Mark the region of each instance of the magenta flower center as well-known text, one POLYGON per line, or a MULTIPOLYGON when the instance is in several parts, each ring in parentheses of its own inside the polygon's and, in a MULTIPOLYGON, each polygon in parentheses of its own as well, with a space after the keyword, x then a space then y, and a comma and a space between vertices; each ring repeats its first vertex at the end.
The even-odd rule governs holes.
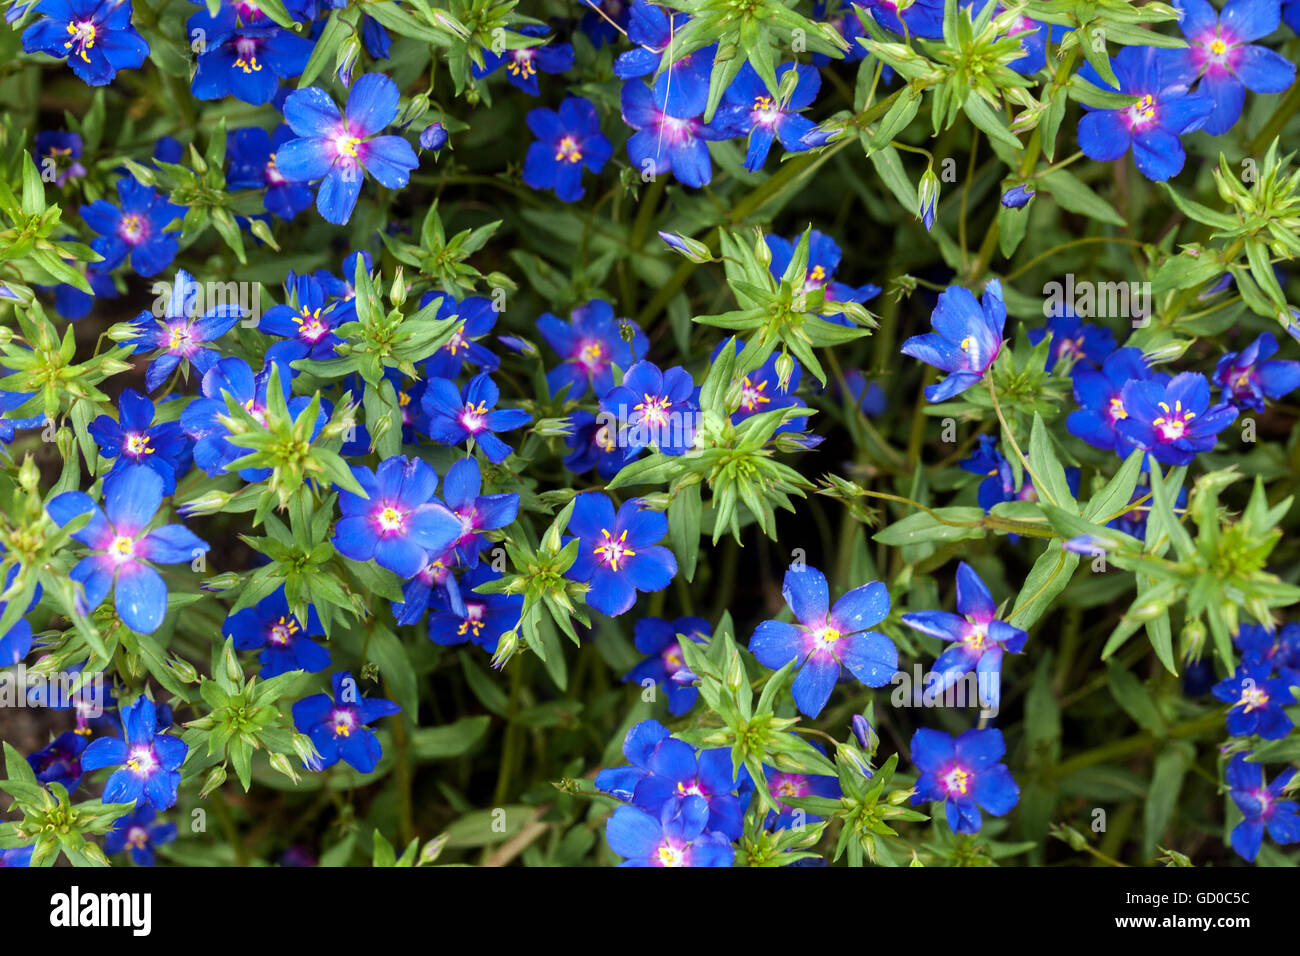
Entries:
POLYGON ((1154 124, 1156 115, 1156 104, 1153 96, 1148 94, 1142 96, 1139 101, 1125 110, 1124 115, 1126 121, 1132 130, 1142 130, 1154 124))
POLYGON ((973 784, 973 774, 955 763, 942 778, 942 784, 949 796, 965 796, 973 784))
POLYGON ((330 719, 335 737, 349 737, 358 725, 355 713, 350 709, 338 709, 333 712, 330 719))
POLYGON ((604 352, 600 341, 584 341, 576 357, 577 363, 590 372, 600 369, 604 364, 603 358, 604 352))
POLYGON ((458 628, 458 634, 462 636, 468 635, 477 639, 485 625, 483 618, 485 610, 485 605, 480 603, 467 603, 465 616, 458 628))
POLYGON ((299 629, 299 625, 295 617, 289 616, 281 616, 271 627, 268 639, 270 643, 279 646, 285 646, 291 643, 293 636, 299 629))
POLYGON ((391 505, 387 505, 375 515, 375 519, 379 526, 382 533, 386 535, 403 533, 405 529, 406 515, 391 505))
POLYGON ((653 397, 648 394, 643 394, 643 402, 634 406, 634 410, 641 411, 643 421, 653 426, 666 426, 668 422, 668 410, 672 404, 670 400, 664 396, 653 397))
POLYGON ((261 71, 262 66, 257 60, 258 42, 255 38, 247 37, 239 37, 234 42, 237 57, 234 65, 239 68, 246 74, 261 71))
POLYGON ((139 433, 129 433, 126 437, 125 448, 127 453, 135 457, 141 457, 154 453, 154 449, 150 446, 150 439, 147 434, 139 433))
POLYGON ((484 421, 488 412, 485 402, 481 402, 476 405, 468 402, 460 417, 461 424, 472 434, 483 430, 485 426, 484 421))
POLYGON ((134 552, 135 542, 130 536, 120 535, 115 537, 108 550, 111 557, 119 562, 129 561, 134 559, 134 552))
POLYGON ((71 39, 64 44, 65 49, 72 50, 75 45, 77 55, 85 62, 89 62, 89 57, 86 51, 94 46, 97 31, 94 22, 87 20, 67 24, 67 31, 71 39))
POLYGON ((558 143, 555 156, 556 161, 565 161, 575 164, 582 161, 582 155, 579 143, 571 136, 565 136, 558 143))
POLYGON ((627 530, 624 530, 616 539, 607 529, 602 529, 601 533, 602 537, 600 544, 594 549, 594 554, 613 571, 620 571, 620 563, 625 564, 628 558, 637 553, 626 545, 627 530))
POLYGON ((148 235, 148 224, 145 218, 136 214, 124 215, 121 221, 118 230, 121 237, 130 244, 136 245, 143 241, 148 235))
POLYGON ((741 407, 751 413, 757 411, 761 405, 768 404, 771 400, 764 393, 767 384, 766 380, 752 383, 749 377, 745 376, 742 381, 741 396, 741 407))
POLYGON ((144 827, 138 826, 133 826, 128 830, 127 837, 129 844, 139 849, 147 847, 149 840, 149 833, 144 827))
POLYGON ((1172 442, 1183 438, 1191 419, 1195 417, 1195 413, 1182 408, 1181 401, 1176 401, 1172 411, 1167 403, 1158 403, 1164 414, 1154 419, 1152 423, 1164 441, 1172 442))
POLYGON ((126 765, 130 771, 141 777, 147 776, 158 769, 159 765, 150 745, 131 748, 126 765))

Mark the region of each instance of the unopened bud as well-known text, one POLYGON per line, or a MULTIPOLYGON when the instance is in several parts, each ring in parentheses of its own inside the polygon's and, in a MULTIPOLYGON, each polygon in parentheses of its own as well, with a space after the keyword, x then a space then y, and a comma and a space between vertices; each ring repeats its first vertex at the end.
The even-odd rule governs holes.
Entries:
POLYGON ((227 771, 224 764, 214 767, 208 774, 200 791, 200 797, 205 798, 224 784, 227 778, 227 771))

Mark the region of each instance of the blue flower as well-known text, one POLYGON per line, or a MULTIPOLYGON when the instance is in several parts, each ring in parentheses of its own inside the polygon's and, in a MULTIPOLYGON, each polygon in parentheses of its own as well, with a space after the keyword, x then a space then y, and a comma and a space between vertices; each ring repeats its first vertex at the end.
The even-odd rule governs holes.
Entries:
POLYGON ((430 291, 421 297, 419 306, 422 310, 436 298, 441 298, 437 316, 438 321, 455 317, 463 322, 462 328, 456 331, 448 342, 426 360, 424 368, 427 377, 453 379, 459 375, 466 359, 483 371, 495 371, 500 365, 499 359, 489 348, 477 341, 492 330, 497 320, 498 311, 492 300, 482 296, 469 296, 458 304, 454 298, 444 293, 430 291))
POLYGON ((1004 816, 1018 803, 1019 790, 1007 767, 1000 762, 1006 750, 1001 730, 994 728, 968 730, 955 739, 950 734, 923 728, 914 732, 910 747, 913 761, 921 772, 911 799, 913 805, 928 801, 943 801, 948 825, 954 833, 978 833, 982 824, 980 809, 994 816, 1004 816))
POLYGON ((621 111, 624 122, 635 131, 626 144, 628 156, 642 174, 661 175, 671 170, 678 181, 685 185, 698 188, 711 182, 712 169, 706 141, 728 140, 733 133, 716 118, 713 123, 705 123, 699 115, 703 108, 692 111, 679 107, 683 115, 677 115, 656 104, 654 92, 642 82, 634 79, 624 83, 621 96, 621 111))
POLYGON ((331 662, 330 653, 310 638, 324 634, 324 629, 314 606, 308 604, 308 622, 306 628, 290 610, 284 588, 280 588, 251 607, 246 607, 227 617, 222 629, 222 636, 233 639, 234 648, 241 651, 260 650, 261 676, 268 679, 297 670, 316 673, 327 669, 331 662))
POLYGON ((971 456, 959 462, 960 467, 965 471, 986 476, 978 490, 978 504, 988 513, 995 505, 1015 499, 1014 477, 1010 464, 997 448, 998 440, 990 435, 980 435, 977 439, 977 449, 971 456))
POLYGON ((696 617, 683 617, 671 622, 658 618, 644 617, 634 623, 634 643, 637 650, 648 656, 623 677, 623 681, 641 684, 650 680, 665 690, 669 714, 676 716, 684 715, 694 706, 699 694, 697 687, 676 682, 673 677, 686 669, 680 646, 682 637, 702 644, 711 634, 711 628, 706 620, 696 617))
POLYGON ((341 340, 335 332, 335 328, 352 318, 335 311, 339 303, 328 297, 319 280, 310 275, 297 275, 290 271, 286 284, 287 304, 271 306, 261 318, 258 327, 259 331, 288 339, 272 346, 266 353, 267 360, 288 363, 305 358, 323 360, 333 357, 341 340))
MULTIPOLYGON (((633 607, 637 592, 654 592, 666 588, 678 571, 676 560, 670 549, 656 544, 668 534, 667 518, 661 511, 643 510, 640 499, 632 499, 622 505, 616 513, 611 499, 602 493, 591 492, 577 495, 567 528, 579 541, 578 557, 566 573, 571 580, 588 583, 587 604, 613 618, 633 607)), ((565 546, 574 538, 565 537, 565 546)))
POLYGON ((1003 343, 1002 335, 1006 317, 1000 281, 992 278, 986 285, 982 304, 965 288, 953 285, 941 293, 931 319, 935 332, 909 338, 901 348, 901 352, 950 373, 942 382, 925 388, 925 397, 932 403, 946 401, 979 382, 997 358, 1003 343))
POLYGON ((869 629, 885 620, 890 610, 889 592, 882 582, 870 582, 847 592, 830 606, 828 582, 819 569, 792 565, 785 574, 782 593, 798 624, 767 620, 757 626, 748 646, 760 664, 776 670, 795 660, 798 666, 791 693, 800 712, 815 719, 822 711, 844 666, 867 687, 885 686, 897 671, 898 655, 893 640, 869 629))
POLYGON ((367 172, 388 189, 406 187, 410 172, 419 166, 419 160, 410 144, 399 135, 377 135, 397 117, 400 94, 395 82, 383 75, 372 73, 357 79, 349 94, 344 115, 327 93, 316 86, 291 92, 284 103, 284 117, 298 138, 285 143, 276 153, 276 166, 287 180, 298 182, 322 180, 317 196, 317 207, 324 220, 339 226, 347 223, 358 200, 363 174, 367 172))
POLYGON ((612 305, 604 300, 594 300, 574 309, 568 324, 550 312, 543 314, 535 323, 541 335, 562 359, 561 365, 547 373, 547 380, 552 396, 558 396, 567 385, 566 399, 573 400, 582 398, 590 385, 599 400, 614 386, 613 365, 626 370, 639 358, 645 356, 649 347, 648 339, 638 326, 629 320, 616 319, 612 305), (629 328, 631 339, 626 341, 620 334, 623 322, 629 328))
POLYGON ((665 807, 673 814, 689 803, 704 807, 705 819, 704 828, 724 835, 728 840, 740 838, 743 828, 743 814, 753 785, 742 771, 740 780, 735 776, 728 748, 701 751, 670 735, 669 730, 656 720, 644 720, 633 726, 626 736, 622 749, 630 765, 602 770, 595 778, 595 787, 660 819, 665 807))
POLYGON ((333 543, 344 557, 363 562, 371 559, 404 579, 411 577, 449 549, 462 533, 462 522, 435 498, 437 476, 431 465, 420 459, 394 455, 382 462, 376 472, 361 466, 353 466, 352 473, 365 492, 366 498, 344 489, 339 490, 340 518, 335 527, 333 543))
MULTIPOLYGON (((619 55, 612 70, 617 78, 627 80, 658 73, 664 53, 690 20, 689 15, 641 0, 633 0, 628 16, 627 37, 636 47, 619 55)), ((653 104, 662 111, 676 117, 695 116, 703 112, 707 104, 710 75, 717 49, 716 44, 674 58, 668 68, 656 77, 653 87, 653 104)))
POLYGON ((916 0, 899 12, 897 0, 863 0, 855 5, 865 8, 880 25, 897 34, 904 34, 931 39, 941 39, 943 35, 944 3, 940 0, 916 0))
POLYGON ((154 824, 156 814, 152 807, 146 805, 137 807, 135 811, 116 820, 104 839, 104 851, 110 855, 129 851, 136 866, 154 866, 154 848, 175 841, 177 834, 177 827, 175 823, 154 824))
POLYGON ((1119 83, 1118 89, 1103 80, 1088 63, 1081 69, 1080 75, 1098 87, 1141 98, 1135 105, 1121 109, 1102 109, 1083 106, 1087 111, 1078 124, 1079 147, 1089 158, 1100 161, 1116 160, 1132 149, 1138 169, 1147 178, 1154 181, 1168 180, 1182 169, 1186 155, 1178 137, 1201 128, 1214 108, 1214 102, 1205 94, 1188 92, 1188 84, 1169 55, 1173 52, 1152 47, 1125 46, 1110 62, 1119 83))
POLYGON ((1190 43, 1188 47, 1169 51, 1170 69, 1189 85, 1199 79, 1198 94, 1208 94, 1213 103, 1212 111, 1204 123, 1205 132, 1215 135, 1225 133, 1236 123, 1242 113, 1245 90, 1266 94, 1284 92, 1296 79, 1296 66, 1280 53, 1249 41, 1260 39, 1277 30, 1280 24, 1280 6, 1277 0, 1228 0, 1220 14, 1205 0, 1173 0, 1180 13, 1180 27, 1190 43))
POLYGON ((164 232, 165 227, 186 214, 186 208, 175 205, 157 195, 155 191, 126 175, 116 182, 121 209, 102 199, 95 200, 82 208, 81 215, 86 224, 101 236, 91 241, 91 248, 106 260, 96 266, 105 273, 114 270, 129 256, 132 269, 141 276, 148 277, 155 275, 170 265, 179 250, 175 232, 164 232))
POLYGON ((419 571, 402 585, 403 602, 393 602, 393 611, 396 622, 402 625, 419 623, 431 606, 450 608, 457 615, 465 614, 465 604, 456 578, 452 571, 455 560, 454 550, 449 550, 431 560, 419 571))
POLYGON ((59 315, 71 321, 77 321, 89 314, 98 298, 117 298, 119 294, 112 276, 92 265, 70 264, 72 267, 80 271, 91 288, 90 294, 69 283, 61 283, 55 287, 54 306, 59 315))
POLYGON ((142 693, 133 703, 122 708, 121 714, 125 740, 106 736, 90 743, 81 756, 82 771, 87 773, 106 767, 121 767, 108 778, 102 798, 103 803, 143 803, 156 810, 164 810, 174 805, 181 776, 179 770, 188 752, 188 745, 177 737, 159 732, 155 703, 142 693))
POLYGON ((612 479, 626 464, 637 456, 642 449, 620 439, 616 420, 608 414, 597 416, 581 409, 573 411, 569 418, 571 429, 564 442, 571 452, 564 460, 565 467, 576 474, 584 474, 595 468, 599 477, 605 481, 612 479))
POLYGON ((227 148, 230 164, 227 176, 227 187, 232 190, 265 189, 263 204, 267 211, 285 220, 291 220, 311 205, 313 196, 310 189, 305 185, 287 180, 276 165, 276 151, 295 136, 287 125, 281 124, 272 135, 257 127, 240 128, 229 132, 227 148))
POLYGON ((200 100, 215 100, 230 95, 250 104, 259 105, 271 102, 281 80, 301 75, 314 47, 314 41, 274 24, 237 25, 235 9, 223 6, 214 25, 215 33, 208 38, 205 48, 198 54, 191 89, 193 96, 200 100))
POLYGON ((997 609, 989 589, 975 571, 964 562, 960 562, 957 573, 956 613, 933 610, 902 614, 903 623, 918 631, 954 643, 935 660, 934 670, 940 677, 935 693, 947 691, 965 674, 975 670, 978 676, 979 700, 984 707, 995 708, 999 706, 1002 660, 1005 653, 1020 654, 1027 639, 1026 632, 996 618, 997 609))
POLYGON ((1274 667, 1288 686, 1300 686, 1300 623, 1292 623, 1272 632, 1261 625, 1243 624, 1234 636, 1234 642, 1244 655, 1252 655, 1274 667))
POLYGON ((1222 399, 1244 410, 1265 411, 1265 397, 1277 400, 1300 387, 1300 362, 1289 360, 1274 360, 1270 358, 1278 351, 1277 339, 1267 331, 1259 336, 1243 350, 1225 354, 1219 359, 1212 379, 1223 390, 1222 399))
POLYGON ((435 643, 444 646, 453 646, 471 641, 490 653, 494 653, 503 634, 516 630, 520 622, 524 600, 522 595, 498 593, 478 594, 475 588, 500 579, 502 574, 493 570, 488 564, 480 564, 466 572, 459 582, 460 608, 455 607, 441 596, 435 598, 428 622, 428 638, 435 643))
POLYGON ((538 190, 553 189, 560 200, 573 203, 585 194, 581 183, 583 167, 597 175, 612 155, 613 147, 600 130, 600 120, 593 105, 588 100, 578 97, 568 97, 561 104, 558 111, 542 108, 531 110, 527 116, 527 124, 538 140, 529 146, 523 172, 524 181, 531 187, 538 190))
POLYGON ((837 799, 843 794, 838 779, 832 776, 778 771, 770 767, 765 767, 767 788, 777 807, 776 811, 769 811, 763 824, 766 828, 772 830, 792 829, 798 826, 819 822, 822 818, 784 803, 784 798, 799 798, 811 796, 837 799))
POLYGON ((532 417, 523 409, 495 409, 499 398, 499 389, 487 373, 480 373, 467 384, 463 393, 457 389, 454 382, 440 378, 431 379, 421 400, 423 409, 429 417, 429 436, 442 444, 457 445, 472 439, 479 445, 491 463, 498 464, 511 454, 513 450, 494 433, 515 430, 529 423, 532 417))
POLYGON ((341 759, 363 775, 372 772, 382 756, 382 748, 373 731, 365 725, 385 717, 398 714, 402 708, 388 699, 363 698, 355 681, 349 672, 335 672, 332 678, 333 697, 323 693, 297 701, 292 707, 294 722, 299 732, 308 735, 320 758, 305 764, 309 769, 320 771, 331 767, 341 759))
POLYGON ((27 760, 40 783, 45 784, 57 782, 70 793, 76 790, 80 782, 82 774, 80 758, 87 745, 86 737, 74 731, 67 731, 56 738, 43 748, 35 753, 28 755, 27 760))
POLYGON ((158 352, 146 371, 145 382, 148 391, 156 390, 182 362, 186 370, 191 366, 204 376, 219 363, 220 354, 203 345, 218 339, 232 328, 245 313, 245 309, 237 303, 222 303, 196 316, 200 288, 191 275, 183 270, 178 270, 175 281, 159 298, 164 314, 160 317, 148 310, 142 311, 134 320, 136 335, 130 342, 136 353, 158 352))
POLYGON ((484 545, 483 532, 504 528, 514 522, 518 514, 519 496, 513 493, 480 495, 482 478, 478 460, 471 458, 458 460, 450 467, 443 481, 443 500, 460 523, 461 533, 452 544, 460 563, 472 568, 478 565, 480 551, 484 545))
POLYGON ((777 102, 751 64, 746 62, 724 94, 722 122, 733 136, 749 136, 745 168, 755 172, 765 163, 774 140, 778 140, 787 152, 805 151, 810 147, 801 140, 815 129, 813 122, 798 113, 811 106, 820 89, 820 76, 813 66, 785 62, 775 70, 778 82, 792 69, 796 71, 797 83, 788 102, 777 102))
POLYGON ((434 151, 441 150, 448 140, 448 134, 444 126, 438 122, 434 122, 426 126, 419 136, 418 141, 421 148, 434 151))
POLYGON ((1153 372, 1139 349, 1125 346, 1102 360, 1100 371, 1080 363, 1072 369, 1073 394, 1080 408, 1067 417, 1067 431, 1093 446, 1105 450, 1113 450, 1121 457, 1126 457, 1136 447, 1117 427, 1119 422, 1128 417, 1122 395, 1125 385, 1132 381, 1153 381, 1162 388, 1169 382, 1169 376, 1164 373, 1153 372))
POLYGON ((1027 205, 1035 194, 1035 190, 1030 186, 1023 184, 1011 188, 1004 192, 1000 201, 1002 206, 1013 209, 1020 209, 1027 205))
POLYGON ((210 546, 180 524, 169 524, 146 531, 163 501, 163 480, 156 471, 134 466, 108 478, 104 484, 104 507, 103 511, 82 491, 67 491, 47 503, 47 513, 60 526, 87 512, 92 518, 71 536, 95 552, 81 560, 71 571, 70 577, 84 586, 86 607, 94 610, 112 589, 115 593, 115 608, 123 623, 139 633, 151 634, 159 627, 166 612, 167 588, 161 576, 146 562, 166 564, 188 563, 208 551, 210 546))
POLYGON ((34 9, 42 16, 23 33, 22 48, 27 53, 42 52, 57 58, 65 58, 75 75, 89 86, 103 86, 111 82, 119 70, 140 68, 149 52, 149 45, 131 25, 132 7, 128 0, 39 0, 34 9))
POLYGON ((1286 767, 1276 776, 1271 784, 1265 785, 1261 765, 1247 760, 1249 754, 1237 753, 1232 758, 1225 773, 1230 795, 1244 816, 1243 820, 1233 828, 1230 837, 1232 847, 1246 862, 1254 862, 1260 848, 1265 831, 1279 844, 1285 845, 1300 842, 1300 808, 1295 801, 1282 799, 1285 789, 1297 772, 1295 767, 1286 767))
POLYGON ((600 401, 602 411, 615 417, 620 423, 619 439, 637 448, 653 446, 666 455, 675 456, 682 455, 693 446, 700 412, 693 380, 683 368, 675 367, 662 372, 650 362, 640 361, 628 369, 621 384, 611 389, 600 401))
MULTIPOLYGON (((296 420, 312 401, 306 396, 290 397, 293 374, 289 366, 270 364, 255 374, 243 359, 232 357, 218 361, 204 376, 200 388, 202 396, 191 401, 182 412, 180 422, 185 432, 195 440, 194 461, 207 475, 214 476, 226 473, 228 466, 249 454, 251 450, 236 446, 229 441, 231 432, 221 418, 230 416, 228 401, 232 401, 250 414, 255 421, 264 424, 266 420, 268 396, 272 367, 278 367, 281 393, 290 415, 296 420)), ((265 468, 241 468, 238 475, 248 482, 264 481, 272 472, 265 468)), ((326 415, 322 408, 312 436, 313 440, 323 425, 326 415)))
POLYGON ((163 493, 170 496, 175 490, 177 476, 188 454, 189 442, 179 423, 172 421, 154 425, 154 402, 130 387, 124 389, 119 399, 119 416, 117 421, 106 415, 100 415, 90 423, 87 430, 97 444, 102 455, 114 461, 110 475, 119 473, 128 468, 140 466, 156 471, 163 480, 163 493))
POLYGON ((1234 737, 1257 735, 1266 740, 1282 739, 1293 729, 1293 723, 1282 707, 1297 703, 1286 680, 1272 677, 1272 665, 1259 656, 1246 655, 1232 676, 1221 681, 1212 688, 1213 697, 1232 705, 1229 709, 1226 721, 1227 732, 1234 737))
POLYGON ((734 861, 734 847, 723 833, 714 831, 705 832, 709 814, 707 804, 699 798, 679 802, 666 803, 657 817, 635 806, 626 805, 617 808, 606 824, 606 837, 611 849, 625 859, 619 866, 686 867, 730 867, 734 861))
MULTIPOLYGON (((543 45, 505 51, 500 54, 486 48, 483 53, 484 66, 473 65, 472 71, 475 78, 481 78, 494 72, 504 64, 509 82, 517 88, 534 97, 539 96, 538 73, 542 72, 554 74, 564 72, 572 68, 574 63, 574 51, 572 45, 567 43, 548 43, 543 45)), ((545 36, 548 31, 543 24, 529 24, 511 32, 534 38, 545 36)))
POLYGON ((52 170, 56 173, 54 183, 63 188, 70 179, 81 178, 86 175, 86 170, 80 161, 83 149, 83 141, 78 133, 67 131, 43 130, 37 132, 34 138, 34 159, 44 178, 48 180, 48 170, 52 170))
POLYGON ((1048 318, 1045 328, 1029 330, 1028 336, 1031 344, 1037 345, 1049 334, 1051 339, 1045 370, 1050 372, 1064 357, 1071 366, 1081 360, 1091 364, 1100 364, 1117 349, 1114 333, 1110 329, 1085 323, 1070 309, 1048 318))
MULTIPOLYGON (((856 288, 833 279, 841 260, 841 250, 834 240, 817 230, 810 230, 808 242, 808 258, 805 276, 801 291, 810 292, 816 289, 822 290, 826 301, 863 303, 876 297, 881 291, 880 287, 870 283, 856 288)), ((784 275, 796 252, 796 242, 769 234, 765 240, 772 256, 769 270, 778 280, 784 275)), ((829 316, 827 320, 849 325, 848 319, 838 316, 829 316)))
POLYGON ((1189 464, 1197 453, 1212 450, 1217 441, 1218 433, 1234 421, 1238 414, 1237 408, 1227 403, 1220 403, 1211 407, 1209 385, 1205 375, 1184 371, 1163 386, 1155 381, 1129 381, 1121 392, 1122 405, 1127 414, 1117 422, 1116 428, 1129 442, 1151 453, 1160 463, 1178 466, 1189 464))

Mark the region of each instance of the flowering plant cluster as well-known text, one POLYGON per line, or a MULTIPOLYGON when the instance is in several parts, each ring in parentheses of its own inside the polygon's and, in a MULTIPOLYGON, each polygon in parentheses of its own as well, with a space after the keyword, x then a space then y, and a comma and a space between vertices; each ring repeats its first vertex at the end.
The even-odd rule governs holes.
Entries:
POLYGON ((1292 512, 1300 459, 1300 208, 1298 0, 530 0, 4 0, 0 156, 0 865, 607 865, 640 866, 1294 865, 1300 858, 1300 519, 1292 512))

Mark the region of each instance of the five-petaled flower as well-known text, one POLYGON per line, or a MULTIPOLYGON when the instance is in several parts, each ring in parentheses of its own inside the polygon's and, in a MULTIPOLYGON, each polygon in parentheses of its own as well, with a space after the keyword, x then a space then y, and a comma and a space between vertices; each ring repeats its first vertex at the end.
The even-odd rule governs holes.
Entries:
POLYGON ((208 551, 210 546, 180 524, 168 524, 146 531, 162 503, 164 483, 160 474, 148 468, 130 468, 104 480, 104 510, 82 491, 63 492, 48 503, 46 512, 61 526, 88 512, 91 519, 71 535, 94 551, 71 570, 70 577, 84 586, 86 609, 95 609, 111 590, 115 590, 115 608, 123 623, 139 633, 152 634, 161 624, 167 608, 167 588, 161 576, 147 562, 170 564, 191 562, 208 551))
POLYGON ((980 704, 987 708, 999 707, 1002 659, 1005 653, 1021 653, 1028 634, 995 617, 997 610, 990 591, 976 572, 964 562, 960 562, 957 571, 956 600, 957 614, 936 610, 905 613, 902 622, 916 630, 954 643, 935 660, 934 669, 939 678, 935 693, 947 691, 966 673, 976 670, 980 704))
POLYGON ((357 683, 348 671, 339 671, 332 675, 332 696, 324 693, 305 698, 294 703, 292 707, 293 719, 298 731, 309 737, 320 757, 304 764, 313 771, 325 770, 342 760, 362 774, 373 772, 382 755, 382 749, 377 737, 367 725, 384 717, 398 714, 401 708, 391 700, 362 697, 357 683))
POLYGON ((386 188, 394 189, 406 187, 410 173, 420 162, 409 142, 399 135, 377 135, 397 117, 400 94, 396 84, 386 76, 372 73, 360 77, 351 88, 344 114, 326 92, 314 86, 289 93, 284 105, 284 117, 298 138, 285 143, 276 153, 276 166, 286 180, 302 182, 321 180, 316 206, 324 219, 337 226, 348 223, 360 192, 363 174, 367 172, 386 188))
POLYGON ((435 498, 437 474, 423 459, 394 456, 383 461, 375 472, 363 466, 352 466, 353 476, 365 492, 366 498, 345 489, 339 489, 340 518, 335 528, 333 543, 344 556, 356 561, 374 560, 403 579, 412 577, 428 565, 433 558, 445 553, 462 534, 462 522, 435 498))
POLYGON ((132 269, 141 276, 150 277, 162 271, 173 261, 179 248, 176 232, 163 231, 172 223, 186 214, 186 208, 175 205, 132 177, 124 176, 116 182, 120 208, 103 199, 98 199, 81 208, 81 217, 100 236, 91 241, 91 248, 106 260, 96 264, 98 269, 106 272, 115 269, 129 256, 132 269))
POLYGON ((181 776, 179 771, 188 751, 188 745, 177 737, 158 731, 157 710, 151 698, 141 694, 133 703, 122 708, 121 715, 125 738, 105 737, 90 742, 81 757, 82 770, 87 773, 106 767, 120 767, 108 778, 102 798, 103 803, 142 803, 156 810, 164 810, 174 805, 181 776))
MULTIPOLYGON (((590 492, 577 495, 567 528, 579 541, 578 556, 566 574, 572 580, 589 584, 586 600, 590 606, 612 617, 622 614, 633 606, 637 592, 654 592, 666 588, 677 572, 676 558, 668 548, 658 545, 668 532, 667 518, 662 512, 643 509, 641 499, 628 500, 615 512, 613 502, 605 494, 590 492)), ((565 546, 574 538, 564 538, 565 546)))
POLYGON ((261 676, 267 679, 298 670, 314 673, 325 670, 331 663, 331 653, 311 639, 324 633, 324 629, 314 606, 308 604, 307 627, 290 610, 283 586, 251 607, 246 607, 227 617, 222 629, 223 636, 232 639, 235 650, 260 650, 261 676))
POLYGON ((149 45, 132 26, 132 6, 128 0, 39 0, 34 9, 42 16, 23 33, 22 44, 24 52, 42 52, 58 58, 66 58, 73 73, 89 86, 103 86, 111 82, 119 70, 140 68, 149 54, 149 45))
POLYGON ((1120 393, 1121 405, 1126 414, 1116 424, 1116 429, 1132 444, 1149 452, 1161 463, 1176 466, 1188 465, 1198 453, 1212 450, 1220 432, 1238 416, 1238 409, 1225 401, 1211 406, 1209 383, 1203 374, 1183 371, 1163 385, 1155 381, 1129 381, 1120 393))
POLYGON ((1286 679, 1272 677, 1272 665, 1260 657, 1247 654, 1232 675, 1213 685, 1212 692, 1217 699, 1230 704, 1226 721, 1227 734, 1236 737, 1256 735, 1266 740, 1282 739, 1293 729, 1293 722, 1283 708, 1295 704, 1295 699, 1286 679))
POLYGON ((1000 280, 991 279, 986 285, 982 304, 968 289, 954 285, 941 293, 931 319, 935 332, 909 338, 901 348, 902 353, 950 373, 941 383, 925 387, 926 400, 934 403, 946 401, 980 381, 997 358, 1003 344, 1002 335, 1006 317, 1000 280))
POLYGON ((1019 790, 1007 767, 1000 762, 1005 753, 1005 745, 1001 731, 995 728, 969 730, 954 739, 949 733, 923 728, 914 732, 910 747, 913 761, 921 772, 911 801, 914 805, 929 801, 943 801, 948 825, 953 832, 961 834, 978 833, 982 824, 980 809, 994 816, 1003 816, 1015 806, 1019 799, 1019 790))
POLYGON ((568 97, 561 103, 558 112, 547 108, 537 108, 527 114, 527 125, 538 138, 528 149, 523 172, 524 181, 535 190, 554 189, 557 197, 566 202, 575 202, 585 194, 581 181, 583 168, 598 174, 612 155, 613 148, 608 139, 601 133, 599 117, 590 101, 579 97, 568 97))
POLYGON ((826 705, 843 666, 867 687, 881 687, 889 682, 898 669, 898 650, 889 638, 869 629, 887 618, 890 608, 889 592, 882 582, 870 582, 847 592, 830 606, 828 581, 818 569, 794 564, 785 572, 782 593, 798 625, 770 619, 758 624, 748 646, 760 664, 776 670, 795 660, 799 669, 790 691, 800 712, 815 719, 826 705))
POLYGON ((1228 765, 1225 774, 1231 797, 1244 816, 1243 820, 1232 829, 1230 840, 1233 849, 1248 862, 1255 862, 1266 831, 1279 844, 1292 844, 1300 841, 1300 809, 1295 801, 1282 799, 1284 790, 1297 772, 1295 767, 1285 767, 1270 784, 1264 784, 1262 765, 1247 760, 1249 754, 1235 753, 1228 765))
POLYGON ((427 415, 430 438, 444 444, 455 445, 473 439, 491 463, 498 464, 511 454, 512 449, 494 433, 518 429, 531 421, 531 416, 523 409, 498 409, 499 389, 485 371, 471 379, 462 393, 451 380, 439 378, 431 379, 421 399, 422 406, 427 415))

